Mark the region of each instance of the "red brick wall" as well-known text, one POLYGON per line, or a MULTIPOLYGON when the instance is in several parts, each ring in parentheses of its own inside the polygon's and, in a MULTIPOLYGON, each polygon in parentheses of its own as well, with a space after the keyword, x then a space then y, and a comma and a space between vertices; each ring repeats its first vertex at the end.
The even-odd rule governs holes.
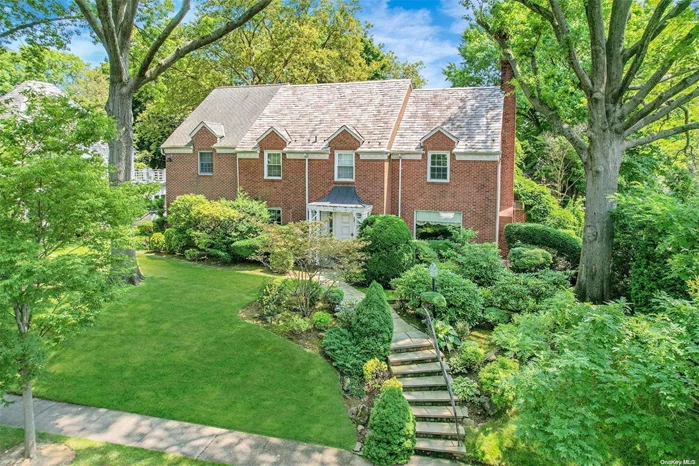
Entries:
POLYGON ((501 138, 502 163, 501 182, 501 211, 514 206, 514 195, 513 191, 514 187, 515 151, 516 115, 516 96, 514 88, 510 81, 514 78, 511 66, 504 59, 501 63, 502 82, 501 87, 505 94, 503 109, 503 124, 501 138))
MULTIPOLYGON (((497 162, 465 161, 457 161, 452 153, 454 142, 439 131, 424 142, 425 152, 420 160, 403 160, 402 207, 402 216, 412 231, 414 228, 414 210, 458 211, 463 213, 463 224, 465 228, 471 228, 478 232, 477 242, 491 242, 495 240, 497 162), (450 151, 450 179, 448 183, 427 181, 427 155, 428 151, 450 151)), ((392 201, 393 213, 397 213, 399 161, 395 160, 392 167, 393 189, 392 201)))
POLYGON ((193 136, 193 150, 190 154, 166 154, 166 200, 168 205, 180 195, 193 193, 203 195, 210 199, 235 198, 237 185, 236 178, 236 154, 219 154, 212 147, 217 141, 216 136, 207 129, 203 128, 193 136), (213 175, 199 175, 198 170, 198 151, 213 151, 213 175))

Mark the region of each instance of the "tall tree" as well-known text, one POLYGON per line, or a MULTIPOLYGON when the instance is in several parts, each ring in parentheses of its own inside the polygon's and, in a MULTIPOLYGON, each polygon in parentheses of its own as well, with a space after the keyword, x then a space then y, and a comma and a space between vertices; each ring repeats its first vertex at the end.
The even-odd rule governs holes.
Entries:
POLYGON ((689 0, 661 0, 656 3, 643 3, 633 0, 587 0, 583 2, 561 2, 557 0, 465 0, 464 5, 473 8, 475 21, 495 40, 501 52, 512 68, 519 88, 533 108, 547 120, 550 125, 570 142, 583 163, 586 177, 586 197, 583 248, 576 290, 579 299, 601 303, 611 297, 612 288, 610 283, 612 259, 613 221, 610 213, 615 206, 611 196, 617 192, 620 165, 624 151, 699 128, 699 122, 693 120, 660 130, 653 128, 655 123, 679 111, 699 95, 699 22, 689 0), (576 125, 581 108, 584 115, 584 126, 576 125))
POLYGON ((146 185, 125 184, 112 188, 105 178, 103 158, 97 154, 88 154, 88 146, 114 136, 114 123, 102 111, 82 108, 67 98, 29 96, 26 112, 4 108, 0 126, 0 251, 0 344, 0 400, 4 391, 20 389, 23 397, 25 429, 25 457, 31 457, 36 451, 32 391, 32 382, 43 365, 49 348, 91 321, 96 311, 112 296, 122 281, 117 279, 123 272, 124 256, 111 253, 114 245, 124 245, 130 238, 130 225, 144 210, 151 193, 146 185))

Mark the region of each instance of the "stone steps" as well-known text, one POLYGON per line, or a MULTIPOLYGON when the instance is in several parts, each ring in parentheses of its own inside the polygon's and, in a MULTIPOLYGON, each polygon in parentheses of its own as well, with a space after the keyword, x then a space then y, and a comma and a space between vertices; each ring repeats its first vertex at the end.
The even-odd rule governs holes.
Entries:
POLYGON ((463 436, 465 431, 463 427, 460 425, 457 433, 455 422, 450 422, 419 421, 416 424, 416 433, 419 438, 428 437, 438 437, 452 439, 456 439, 463 436))
POLYGON ((457 441, 453 440, 429 438, 418 438, 415 449, 417 451, 436 453, 451 455, 464 455, 466 452, 464 444, 459 445, 457 441))
POLYGON ((434 362, 438 360, 436 351, 433 349, 426 349, 417 351, 403 352, 390 354, 388 358, 390 365, 394 366, 404 364, 411 364, 425 362, 434 362))
POLYGON ((403 385, 403 391, 422 390, 441 389, 446 390, 447 385, 443 375, 435 375, 433 376, 399 377, 398 379, 403 385))
POLYGON ((398 377, 405 376, 428 376, 436 374, 441 374, 441 365, 437 362, 431 362, 427 363, 405 364, 391 367, 393 375, 398 377))
POLYGON ((428 339, 399 339, 401 340, 396 340, 391 343, 390 351, 393 353, 408 352, 429 349, 433 348, 431 341, 428 339))
MULTIPOLYGON (((404 396, 410 404, 430 404, 435 403, 447 405, 450 405, 451 399, 447 390, 415 390, 413 391, 404 391, 404 396)), ((456 399, 457 403, 458 399, 456 399)))
MULTIPOLYGON (((441 420, 454 420, 454 415, 451 406, 421 406, 411 405, 411 410, 417 421, 434 419, 441 420)), ((468 410, 466 407, 456 406, 457 420, 461 421, 466 417, 468 417, 468 410)))

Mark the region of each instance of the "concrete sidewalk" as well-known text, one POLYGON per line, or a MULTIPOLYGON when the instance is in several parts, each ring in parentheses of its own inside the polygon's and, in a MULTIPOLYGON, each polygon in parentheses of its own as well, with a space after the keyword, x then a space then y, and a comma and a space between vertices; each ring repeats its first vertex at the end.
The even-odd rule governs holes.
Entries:
MULTIPOLYGON (((348 451, 332 448, 188 423, 123 412, 39 399, 35 399, 34 407, 37 431, 82 438, 177 454, 202 460, 242 466, 251 465, 370 465, 365 459, 348 451)), ((23 414, 20 397, 7 395, 5 399, 14 403, 7 407, 0 407, 0 424, 23 427, 23 414)))

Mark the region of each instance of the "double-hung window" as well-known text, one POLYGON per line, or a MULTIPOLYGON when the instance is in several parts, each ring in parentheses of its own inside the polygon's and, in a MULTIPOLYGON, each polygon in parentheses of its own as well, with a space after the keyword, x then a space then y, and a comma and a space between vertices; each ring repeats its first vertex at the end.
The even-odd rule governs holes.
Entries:
POLYGON ((449 182, 449 153, 445 152, 430 152, 428 155, 428 181, 443 182, 449 182))
POLYGON ((355 157, 354 152, 337 152, 335 158, 335 181, 354 181, 354 169, 355 157))
POLYGON ((269 179, 282 179, 282 152, 265 152, 264 178, 269 179))
POLYGON ((199 152, 199 175, 209 175, 213 174, 213 153, 209 151, 205 152, 199 152))

